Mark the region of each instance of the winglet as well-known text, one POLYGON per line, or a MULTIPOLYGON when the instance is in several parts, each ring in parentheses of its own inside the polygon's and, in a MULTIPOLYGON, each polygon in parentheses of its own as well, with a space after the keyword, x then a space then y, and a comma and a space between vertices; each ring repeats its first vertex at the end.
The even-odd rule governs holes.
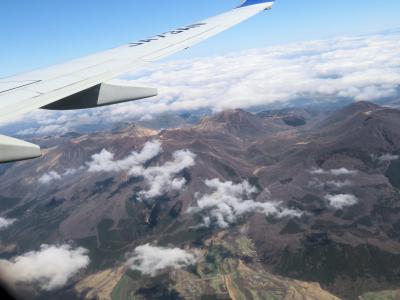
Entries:
POLYGON ((275 0, 245 0, 238 8, 249 6, 261 4, 268 4, 271 5, 266 8, 271 8, 274 3, 275 0))

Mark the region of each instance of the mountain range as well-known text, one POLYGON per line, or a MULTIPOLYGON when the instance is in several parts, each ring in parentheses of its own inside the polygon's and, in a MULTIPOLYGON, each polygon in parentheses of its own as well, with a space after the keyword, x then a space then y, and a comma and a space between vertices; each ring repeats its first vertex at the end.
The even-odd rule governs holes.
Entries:
POLYGON ((17 264, 15 258, 39 249, 44 245, 70 245, 67 247, 85 249, 90 262, 59 288, 43 288, 43 279, 17 283, 19 297, 43 299, 193 299, 397 299, 400 275, 400 111, 367 102, 358 102, 331 112, 300 109, 273 110, 251 113, 239 109, 226 111, 205 117, 195 124, 160 130, 149 129, 126 123, 111 130, 85 134, 73 132, 58 136, 31 138, 44 149, 43 158, 0 166, 0 212, 3 220, 11 223, 0 230, 0 257, 4 262, 17 264), (129 263, 131 257, 140 257, 140 249, 154 250, 179 249, 187 254, 183 264, 170 264, 160 269, 151 264, 145 268, 143 257, 133 264, 129 263))

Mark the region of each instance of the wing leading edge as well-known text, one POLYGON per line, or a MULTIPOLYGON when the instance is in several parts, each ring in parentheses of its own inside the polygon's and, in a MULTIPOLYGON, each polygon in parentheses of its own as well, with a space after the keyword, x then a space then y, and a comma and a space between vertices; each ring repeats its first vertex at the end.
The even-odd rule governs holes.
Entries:
MULTIPOLYGON (((116 88, 109 82, 114 78, 141 66, 188 48, 232 27, 264 10, 272 8, 274 0, 247 0, 235 9, 208 19, 185 26, 145 39, 134 42, 103 52, 44 69, 6 78, 0 79, 0 121, 6 121, 37 108, 62 109, 75 109, 107 105, 140 99, 153 96, 158 93, 155 89, 139 87, 124 87, 121 93, 115 92, 116 88), (104 91, 115 91, 111 94, 104 91)), ((3 149, 2 141, 0 138, 0 162, 5 161, 2 157, 3 149)), ((36 152, 33 156, 38 156, 36 152)))

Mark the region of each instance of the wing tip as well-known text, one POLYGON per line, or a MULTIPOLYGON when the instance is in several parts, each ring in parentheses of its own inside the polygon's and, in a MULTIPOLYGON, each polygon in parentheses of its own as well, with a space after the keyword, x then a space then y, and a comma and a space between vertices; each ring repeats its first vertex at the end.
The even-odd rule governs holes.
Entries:
POLYGON ((237 7, 239 8, 249 6, 261 4, 270 4, 270 5, 274 4, 274 1, 276 0, 245 0, 237 7))

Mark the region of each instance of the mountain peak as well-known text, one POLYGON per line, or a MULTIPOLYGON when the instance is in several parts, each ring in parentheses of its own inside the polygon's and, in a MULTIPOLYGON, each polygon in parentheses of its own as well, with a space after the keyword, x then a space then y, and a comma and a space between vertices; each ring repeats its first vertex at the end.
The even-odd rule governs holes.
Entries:
POLYGON ((328 118, 323 122, 322 126, 325 127, 347 120, 356 116, 360 114, 369 114, 375 111, 383 109, 382 108, 382 107, 373 103, 365 101, 360 101, 351 104, 335 112, 328 118))
POLYGON ((234 109, 232 110, 225 110, 211 117, 207 117, 202 120, 199 125, 194 128, 200 131, 218 131, 236 135, 240 137, 246 137, 260 136, 270 132, 271 130, 266 125, 263 120, 257 116, 243 110, 239 109, 234 109))
POLYGON ((159 133, 158 132, 157 130, 142 127, 132 123, 124 123, 119 125, 112 130, 113 133, 126 133, 133 136, 140 137, 144 137, 153 136, 159 133))
POLYGON ((381 106, 378 105, 371 102, 365 101, 357 101, 359 102, 355 102, 345 107, 341 110, 338 111, 344 111, 363 112, 364 112, 367 110, 372 110, 381 109, 381 106))
POLYGON ((339 110, 334 114, 338 115, 342 115, 347 116, 353 115, 359 113, 363 113, 370 112, 382 109, 382 107, 376 104, 366 101, 361 101, 350 104, 339 110))

